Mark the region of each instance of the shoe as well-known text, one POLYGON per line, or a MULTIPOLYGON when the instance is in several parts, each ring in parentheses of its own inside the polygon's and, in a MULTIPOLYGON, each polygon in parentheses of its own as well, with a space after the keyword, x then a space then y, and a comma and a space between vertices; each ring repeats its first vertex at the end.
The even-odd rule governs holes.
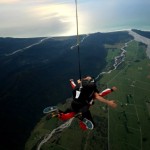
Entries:
POLYGON ((94 127, 93 123, 89 120, 85 118, 81 121, 86 125, 87 129, 88 129, 92 130, 94 127))
POLYGON ((48 106, 50 107, 46 107, 43 111, 44 114, 47 114, 53 112, 58 111, 58 110, 57 106, 48 106))

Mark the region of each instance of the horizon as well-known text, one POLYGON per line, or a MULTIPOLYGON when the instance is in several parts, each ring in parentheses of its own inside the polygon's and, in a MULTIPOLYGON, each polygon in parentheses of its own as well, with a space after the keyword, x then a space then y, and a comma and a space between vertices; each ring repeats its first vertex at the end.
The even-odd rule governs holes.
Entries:
MULTIPOLYGON (((0 37, 1 38, 14 38, 18 39, 25 38, 56 38, 63 37, 67 37, 78 36, 75 34, 73 35, 64 35, 58 36, 60 35, 56 36, 41 36, 33 37, 35 36, 31 37, 8 37, 10 36, 6 37, 0 37)), ((146 30, 134 29, 124 29, 120 30, 116 30, 110 31, 104 32, 106 31, 102 32, 98 31, 97 32, 89 33, 85 34, 87 33, 83 34, 79 34, 79 36, 82 35, 88 35, 98 33, 106 33, 119 32, 128 31, 126 32, 133 30, 137 30, 146 32, 150 32, 150 30, 146 30)))

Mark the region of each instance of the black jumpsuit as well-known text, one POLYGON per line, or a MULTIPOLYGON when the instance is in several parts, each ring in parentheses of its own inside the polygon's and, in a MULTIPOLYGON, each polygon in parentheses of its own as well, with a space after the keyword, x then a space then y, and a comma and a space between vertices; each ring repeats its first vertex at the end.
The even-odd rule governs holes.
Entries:
POLYGON ((82 114, 82 116, 81 121, 84 118, 86 118, 90 120, 94 125, 94 122, 90 112, 89 108, 93 103, 94 94, 95 92, 99 92, 96 87, 96 85, 93 86, 89 87, 91 86, 83 87, 82 88, 76 87, 73 91, 73 102, 72 100, 71 106, 74 112, 78 113, 81 112, 82 114))

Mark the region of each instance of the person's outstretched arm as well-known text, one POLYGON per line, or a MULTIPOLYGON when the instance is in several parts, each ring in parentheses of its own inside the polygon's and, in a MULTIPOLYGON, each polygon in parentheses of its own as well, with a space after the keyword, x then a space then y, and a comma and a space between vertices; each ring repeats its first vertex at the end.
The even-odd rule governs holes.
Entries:
POLYGON ((116 90, 118 89, 114 86, 115 87, 110 88, 112 89, 108 88, 106 89, 100 93, 98 94, 103 97, 111 93, 116 90))
POLYGON ((99 95, 99 93, 94 93, 95 99, 96 99, 101 102, 104 103, 113 108, 116 108, 117 106, 116 102, 113 100, 108 100, 99 95))
POLYGON ((76 84, 75 84, 73 79, 70 79, 70 83, 73 90, 76 86, 76 84))

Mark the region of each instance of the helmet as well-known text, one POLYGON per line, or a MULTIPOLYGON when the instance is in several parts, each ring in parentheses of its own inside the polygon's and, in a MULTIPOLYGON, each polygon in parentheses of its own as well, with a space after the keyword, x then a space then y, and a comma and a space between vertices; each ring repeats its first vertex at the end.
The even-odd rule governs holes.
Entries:
POLYGON ((91 79, 88 79, 84 78, 81 80, 82 86, 83 87, 95 87, 96 86, 95 79, 91 77, 91 79))

